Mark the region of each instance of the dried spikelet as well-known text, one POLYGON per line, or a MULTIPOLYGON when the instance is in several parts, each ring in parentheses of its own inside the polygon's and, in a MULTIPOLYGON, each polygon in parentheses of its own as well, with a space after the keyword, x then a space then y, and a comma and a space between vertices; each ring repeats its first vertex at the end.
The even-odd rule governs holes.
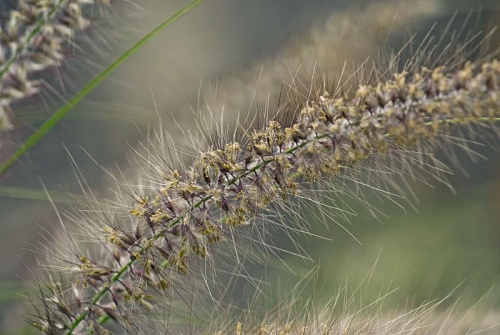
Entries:
POLYGON ((162 163, 148 162, 156 169, 146 189, 132 194, 134 205, 125 212, 119 212, 118 216, 108 217, 105 212, 86 217, 88 234, 100 251, 93 258, 89 252, 72 251, 75 256, 60 265, 60 270, 65 269, 74 273, 71 280, 79 297, 55 292, 36 326, 49 334, 67 334, 88 332, 105 333, 100 324, 112 318, 126 328, 131 320, 130 313, 154 308, 154 293, 168 289, 173 283, 173 275, 189 277, 190 265, 207 258, 213 253, 218 241, 227 241, 243 227, 252 225, 256 218, 301 194, 304 186, 348 174, 352 169, 375 156, 390 157, 393 152, 425 152, 425 144, 439 142, 453 125, 490 125, 500 119, 500 63, 496 60, 479 64, 468 63, 450 72, 441 67, 399 73, 389 80, 361 86, 350 101, 345 97, 332 97, 327 93, 306 104, 293 124, 288 126, 272 120, 263 130, 249 132, 243 143, 231 142, 222 147, 200 153, 191 166, 176 169, 162 163))
MULTIPOLYGON (((39 72, 51 67, 59 66, 64 58, 63 54, 64 44, 73 39, 75 33, 88 27, 90 23, 84 16, 82 7, 94 4, 94 0, 20 0, 16 9, 11 11, 9 19, 0 26, 0 130, 11 130, 13 126, 7 115, 12 113, 10 105, 16 101, 33 95, 39 92, 39 82, 32 77, 39 72)), ((109 0, 97 0, 101 3, 107 4, 109 0)))

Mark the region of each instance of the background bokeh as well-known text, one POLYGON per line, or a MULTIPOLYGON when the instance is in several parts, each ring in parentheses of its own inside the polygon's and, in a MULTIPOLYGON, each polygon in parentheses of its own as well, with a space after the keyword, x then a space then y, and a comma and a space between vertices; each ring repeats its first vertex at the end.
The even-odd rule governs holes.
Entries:
MULTIPOLYGON (((294 48, 315 45, 309 41, 313 30, 326 31, 320 36, 323 44, 334 38, 342 55, 351 55, 345 50, 359 50, 348 62, 361 63, 367 55, 376 54, 373 31, 362 25, 374 21, 354 14, 383 1, 368 0, 352 2, 343 0, 327 1, 258 0, 250 1, 209 0, 167 30, 114 73, 82 102, 0 181, 0 334, 20 334, 24 331, 21 317, 24 291, 37 273, 33 269, 36 245, 51 243, 40 239, 40 234, 57 226, 56 215, 43 191, 42 182, 49 191, 59 209, 64 210, 72 200, 65 192, 80 193, 69 154, 96 193, 103 196, 108 193, 101 168, 94 161, 109 169, 126 168, 131 148, 147 137, 148 130, 157 126, 159 113, 164 128, 182 144, 185 139, 177 124, 185 131, 193 129, 191 107, 212 99, 219 111, 224 104, 226 120, 233 121, 235 108, 246 112, 249 102, 247 92, 256 89, 276 91, 281 87, 273 79, 265 80, 267 73, 278 78, 285 67, 275 66, 287 57, 297 60, 294 48), (349 13, 345 22, 357 28, 356 40, 340 39, 323 25, 333 16, 340 20, 344 13, 349 13), (220 88, 216 99, 212 96, 217 82, 220 88), (256 83, 262 69, 262 86, 256 83), (339 43, 346 43, 344 50, 339 43)), ((274 282, 279 278, 283 287, 291 286, 314 265, 319 265, 318 276, 324 283, 324 299, 347 281, 356 285, 375 266, 365 298, 370 302, 383 291, 399 288, 387 298, 386 307, 394 308, 408 300, 419 302, 442 298, 457 288, 457 293, 467 306, 486 294, 493 308, 500 308, 500 224, 500 154, 488 147, 474 147, 488 159, 475 164, 463 158, 464 166, 469 175, 459 174, 449 177, 456 193, 437 183, 434 188, 419 184, 412 186, 420 201, 416 206, 419 212, 382 204, 377 206, 389 216, 378 223, 358 204, 352 203, 358 214, 346 226, 359 242, 336 225, 318 227, 316 232, 330 240, 310 238, 301 242, 313 261, 304 261, 296 257, 283 255, 284 263, 277 259, 264 268, 267 282, 274 282)), ((69 51, 64 67, 42 74, 46 86, 43 95, 16 105, 16 132, 2 135, 1 161, 59 106, 119 54, 187 1, 136 0, 113 5, 109 11, 97 18, 92 29, 79 36, 76 42, 82 48, 69 51)), ((500 9, 495 1, 474 1, 474 8, 469 0, 435 0, 439 6, 409 18, 420 1, 414 0, 416 5, 399 8, 405 24, 384 32, 396 49, 411 32, 423 35, 436 22, 443 28, 457 9, 457 27, 466 17, 469 10, 476 8, 482 13, 469 22, 470 29, 486 29, 500 23, 500 9)), ((0 17, 4 20, 15 0, 0 3, 0 17)), ((337 57, 335 48, 325 48, 328 56, 337 57)))

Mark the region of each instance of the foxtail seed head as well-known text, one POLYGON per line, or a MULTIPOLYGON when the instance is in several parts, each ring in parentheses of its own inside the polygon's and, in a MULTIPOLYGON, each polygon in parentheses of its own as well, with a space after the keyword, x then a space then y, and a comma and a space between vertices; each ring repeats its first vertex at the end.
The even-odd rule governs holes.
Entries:
POLYGON ((304 182, 333 178, 344 170, 354 166, 375 154, 383 155, 395 148, 411 148, 434 137, 454 123, 486 123, 500 119, 500 62, 492 61, 477 67, 469 63, 449 74, 443 68, 423 69, 415 73, 400 72, 391 80, 368 86, 361 86, 351 101, 331 97, 326 93, 302 109, 295 122, 288 128, 273 120, 263 130, 251 132, 246 143, 229 143, 222 148, 201 153, 191 167, 181 170, 158 168, 157 189, 135 198, 135 203, 129 210, 131 226, 126 228, 123 223, 108 221, 101 227, 103 250, 110 255, 103 261, 81 255, 71 262, 73 290, 67 291, 59 290, 56 284, 51 296, 45 299, 45 308, 35 326, 48 334, 68 334, 93 332, 100 335, 107 332, 100 324, 111 318, 126 328, 131 319, 126 313, 137 306, 147 309, 153 308, 155 302, 151 293, 155 290, 166 290, 171 284, 170 275, 172 271, 187 276, 190 271, 190 260, 207 257, 214 243, 227 238, 235 228, 252 224, 254 218, 280 200, 295 196, 304 182))

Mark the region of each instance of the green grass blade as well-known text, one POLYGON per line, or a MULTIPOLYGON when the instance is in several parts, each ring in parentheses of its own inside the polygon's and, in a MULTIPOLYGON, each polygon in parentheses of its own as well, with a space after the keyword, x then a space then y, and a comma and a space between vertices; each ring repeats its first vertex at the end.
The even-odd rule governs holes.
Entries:
POLYGON ((51 197, 49 198, 44 190, 20 187, 12 187, 0 186, 0 197, 12 198, 28 200, 34 200, 47 201, 51 200, 57 203, 72 204, 76 204, 79 202, 78 199, 83 199, 82 196, 69 195, 71 194, 59 191, 47 191, 51 197))
POLYGON ((87 95, 125 61, 138 51, 163 30, 175 22, 190 11, 206 0, 194 0, 179 10, 140 40, 118 58, 107 68, 91 81, 81 90, 68 101, 68 103, 55 112, 51 117, 44 122, 36 132, 27 139, 24 143, 0 168, 0 176, 5 174, 17 161, 21 157, 32 147, 51 129, 71 110, 87 95))

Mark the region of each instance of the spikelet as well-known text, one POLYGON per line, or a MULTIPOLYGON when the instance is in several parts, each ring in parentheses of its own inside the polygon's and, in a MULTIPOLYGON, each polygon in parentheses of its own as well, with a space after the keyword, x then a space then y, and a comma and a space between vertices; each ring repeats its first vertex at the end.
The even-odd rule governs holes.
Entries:
POLYGON ((496 60, 478 65, 467 63, 458 69, 447 71, 442 67, 431 69, 424 68, 396 74, 393 79, 359 87, 353 98, 331 97, 326 93, 305 105, 291 126, 273 120, 263 129, 249 133, 245 141, 226 143, 224 147, 200 153, 191 166, 179 169, 158 165, 153 187, 134 196, 134 205, 117 218, 100 217, 89 226, 102 253, 97 259, 73 249, 76 258, 66 260, 59 268, 73 273, 69 278, 74 290, 59 289, 57 282, 50 285, 52 292, 45 298, 44 309, 39 312, 40 320, 33 322, 36 327, 48 334, 107 333, 101 324, 111 319, 127 329, 133 320, 130 315, 141 309, 151 310, 155 305, 154 292, 160 292, 174 285, 172 274, 189 277, 190 264, 206 258, 217 246, 217 242, 231 239, 234 231, 253 224, 255 219, 281 201, 292 199, 302 191, 302 185, 332 179, 377 155, 383 157, 399 150, 411 150, 447 132, 452 124, 489 124, 500 119, 500 63, 496 60))
MULTIPOLYGON (((88 27, 91 22, 83 16, 82 7, 93 4, 95 0, 19 0, 18 7, 11 11, 9 19, 0 25, 0 130, 10 130, 14 128, 7 115, 12 114, 11 107, 12 102, 34 95, 39 92, 39 82, 32 77, 38 72, 51 67, 59 66, 63 60, 64 44, 73 38, 75 33, 88 27)), ((108 0, 97 0, 106 4, 108 0)))

